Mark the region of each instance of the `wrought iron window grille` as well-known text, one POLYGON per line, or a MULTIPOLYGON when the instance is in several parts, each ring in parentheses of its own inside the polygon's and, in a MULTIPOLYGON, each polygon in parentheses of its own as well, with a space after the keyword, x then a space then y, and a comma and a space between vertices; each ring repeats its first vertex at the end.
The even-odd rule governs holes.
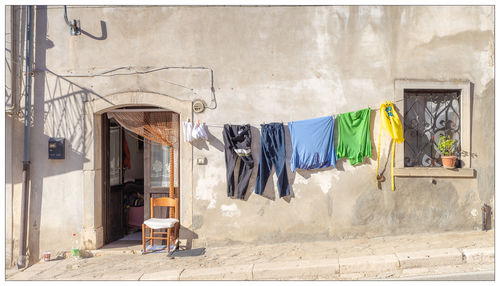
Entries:
POLYGON ((457 158, 457 167, 461 166, 460 156, 461 152, 460 147, 460 90, 422 90, 404 89, 404 167, 438 167, 442 166, 438 145, 440 139, 440 135, 450 136, 450 138, 455 139, 454 148, 457 158))

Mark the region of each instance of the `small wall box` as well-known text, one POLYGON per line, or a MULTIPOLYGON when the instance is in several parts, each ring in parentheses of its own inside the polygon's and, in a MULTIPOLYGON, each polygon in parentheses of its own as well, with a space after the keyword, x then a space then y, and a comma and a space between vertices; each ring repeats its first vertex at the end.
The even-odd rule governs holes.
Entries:
POLYGON ((65 138, 49 138, 48 145, 48 158, 51 159, 65 159, 65 138))

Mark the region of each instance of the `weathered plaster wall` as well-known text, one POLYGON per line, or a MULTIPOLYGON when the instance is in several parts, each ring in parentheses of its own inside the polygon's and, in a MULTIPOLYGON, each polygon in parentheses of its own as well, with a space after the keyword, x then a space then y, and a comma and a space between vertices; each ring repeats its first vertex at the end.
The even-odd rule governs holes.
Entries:
MULTIPOLYGON (((197 244, 219 245, 231 243, 269 243, 294 240, 327 239, 436 231, 480 229, 480 204, 493 202, 493 141, 477 139, 493 137, 494 78, 493 73, 494 7, 358 7, 354 6, 296 7, 68 7, 69 18, 79 19, 85 34, 73 38, 64 22, 62 7, 50 7, 37 9, 37 69, 46 70, 35 77, 35 122, 32 151, 33 163, 30 249, 37 253, 49 249, 69 249, 71 232, 81 230, 86 205, 82 203, 82 166, 92 159, 85 155, 90 148, 82 138, 90 132, 84 113, 84 101, 130 92, 152 92, 184 100, 203 99, 212 107, 209 70, 163 69, 142 74, 116 75, 135 71, 126 69, 94 76, 110 69, 132 66, 144 71, 164 66, 213 68, 217 108, 193 115, 193 119, 216 125, 227 123, 252 125, 252 148, 256 164, 245 201, 226 198, 225 169, 221 127, 209 127, 209 141, 193 143, 193 159, 207 157, 207 165, 193 164, 193 189, 192 210, 192 226, 187 226, 198 237, 197 244), (474 83, 472 137, 473 167, 478 172, 475 179, 437 179, 434 185, 429 178, 396 179, 396 192, 390 191, 390 179, 384 183, 381 190, 375 189, 376 150, 364 164, 354 167, 344 160, 339 161, 336 169, 288 172, 294 196, 287 199, 278 199, 275 178, 270 179, 264 196, 253 194, 260 147, 259 125, 264 122, 301 120, 372 107, 394 98, 394 79, 469 80, 474 83), (60 162, 47 160, 45 145, 49 136, 67 137, 67 159, 60 162)), ((377 146, 378 112, 372 112, 372 143, 377 146)), ((388 137, 384 136, 380 157, 387 158, 389 143, 388 137)))

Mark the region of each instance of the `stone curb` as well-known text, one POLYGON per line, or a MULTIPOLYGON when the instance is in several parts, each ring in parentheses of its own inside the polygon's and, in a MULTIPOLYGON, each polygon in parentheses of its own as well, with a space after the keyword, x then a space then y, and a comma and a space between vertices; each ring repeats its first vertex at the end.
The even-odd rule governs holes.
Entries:
POLYGON ((433 249, 411 252, 400 252, 392 254, 355 257, 341 257, 337 259, 302 260, 294 261, 274 262, 216 267, 209 268, 170 270, 144 274, 139 280, 281 280, 302 279, 307 280, 320 278, 325 279, 335 279, 363 277, 368 273, 387 273, 410 269, 435 267, 451 265, 474 264, 486 264, 494 262, 494 247, 487 248, 468 248, 461 251, 455 248, 433 249))
MULTIPOLYGON (((129 281, 148 280, 146 279, 142 279, 140 278, 144 276, 144 272, 135 272, 130 273, 114 273, 106 274, 101 277, 95 280, 114 280, 129 281)), ((171 280, 173 279, 168 279, 171 280)))
POLYGON ((319 260, 304 260, 268 263, 263 263, 255 264, 252 274, 253 274, 253 280, 279 280, 292 278, 299 279, 314 279, 320 276, 325 277, 333 276, 339 273, 339 263, 338 259, 323 259, 319 260))
POLYGON ((151 273, 146 273, 141 276, 138 280, 179 280, 181 273, 185 270, 181 269, 176 269, 172 270, 168 270, 151 273))
POLYGON ((398 258, 394 253, 390 255, 378 255, 357 257, 339 258, 340 269, 340 273, 343 274, 359 273, 361 269, 364 272, 385 272, 394 270, 399 269, 400 265, 398 258))
POLYGON ((401 268, 405 269, 410 268, 415 268, 435 266, 448 265, 458 265, 464 263, 463 259, 463 255, 458 249, 454 248, 448 248, 444 249, 433 249, 411 252, 397 252, 396 255, 399 260, 401 268))
POLYGON ((186 269, 180 273, 180 276, 179 280, 253 280, 252 276, 253 264, 247 265, 240 265, 217 267, 208 268, 190 269, 186 269))
POLYGON ((494 247, 490 247, 486 248, 470 248, 462 249, 463 256, 466 263, 477 263, 481 264, 494 263, 495 249, 494 247))

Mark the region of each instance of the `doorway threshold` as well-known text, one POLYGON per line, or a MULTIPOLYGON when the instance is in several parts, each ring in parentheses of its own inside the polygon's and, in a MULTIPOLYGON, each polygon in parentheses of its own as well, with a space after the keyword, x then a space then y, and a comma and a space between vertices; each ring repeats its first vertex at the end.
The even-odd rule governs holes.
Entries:
POLYGON ((119 240, 110 243, 105 245, 101 248, 96 250, 92 250, 92 252, 95 256, 99 256, 109 254, 135 254, 142 255, 142 232, 135 232, 124 237, 119 240))

